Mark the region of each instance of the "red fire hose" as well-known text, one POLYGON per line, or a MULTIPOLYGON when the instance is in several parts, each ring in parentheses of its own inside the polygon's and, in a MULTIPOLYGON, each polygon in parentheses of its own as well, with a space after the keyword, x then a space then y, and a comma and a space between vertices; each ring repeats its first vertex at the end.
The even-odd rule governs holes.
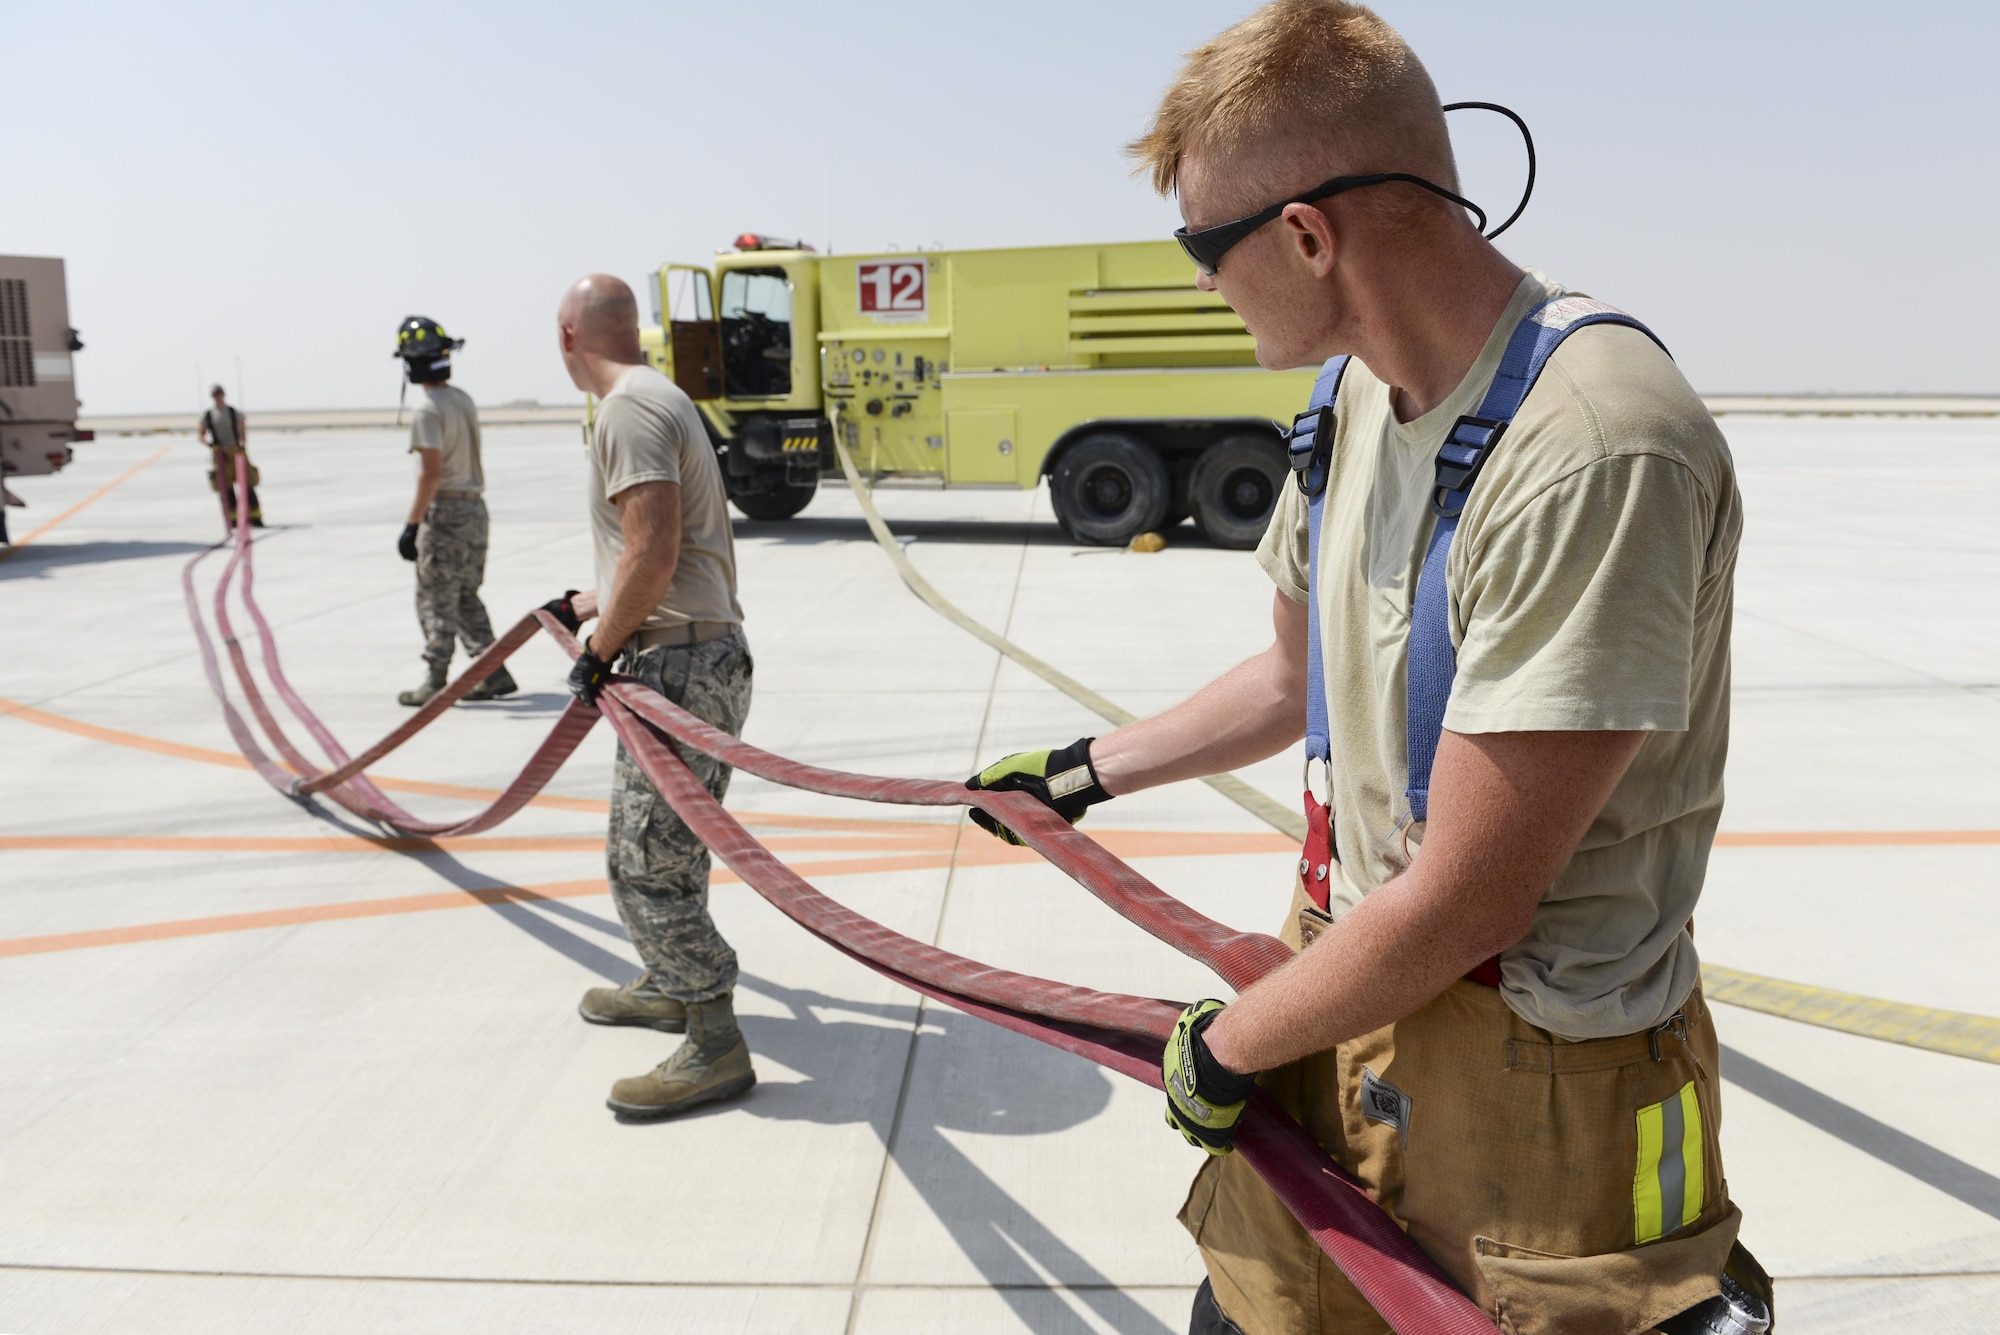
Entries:
MULTIPOLYGON (((695 778, 675 750, 676 744, 782 785, 829 795, 900 805, 977 806, 1001 820, 1047 860, 1134 924, 1209 967, 1239 991, 1292 956, 1288 948, 1271 936, 1236 931, 1179 902, 1027 794, 975 792, 951 782, 883 778, 817 768, 765 752, 705 723, 628 679, 613 677, 594 711, 572 702, 518 776, 491 805, 463 822, 422 822, 386 797, 363 773, 439 717, 541 629, 574 658, 581 646, 543 610, 528 614, 410 719, 358 756, 351 757, 285 679, 272 630, 255 602, 244 460, 239 455, 237 524, 232 554, 212 596, 215 620, 246 704, 284 763, 271 759, 230 699, 194 586, 194 569, 214 548, 193 557, 183 572, 184 593, 207 677, 235 743, 273 789, 299 800, 321 792, 353 813, 410 836, 471 834, 500 824, 542 790, 602 713, 636 763, 705 845, 758 894, 826 944, 914 991, 1159 1088, 1162 1048, 1184 1003, 1096 991, 988 966, 895 932, 823 895, 759 843, 695 778), (259 688, 228 618, 225 595, 240 569, 240 598, 256 629, 271 687, 333 763, 323 771, 291 743, 259 688)), ((1489 1320, 1270 1096, 1259 1089, 1239 1126, 1236 1149, 1399 1335, 1491 1335, 1489 1320)))

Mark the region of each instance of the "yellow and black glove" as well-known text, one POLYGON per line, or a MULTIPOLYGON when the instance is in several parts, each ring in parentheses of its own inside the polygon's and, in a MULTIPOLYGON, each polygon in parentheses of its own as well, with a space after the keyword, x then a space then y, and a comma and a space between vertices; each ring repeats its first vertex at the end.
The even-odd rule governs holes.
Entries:
POLYGON ((1254 1075, 1240 1075, 1228 1070, 1210 1054, 1203 1037, 1204 1029, 1224 1010, 1223 1002, 1207 998, 1188 1007, 1179 1016, 1163 1056, 1163 1074, 1167 1099, 1166 1122, 1192 1144, 1217 1157, 1233 1151, 1236 1126, 1256 1081, 1254 1075))
POLYGON ((611 677, 611 664, 597 656, 586 639, 569 675, 568 687, 574 697, 584 705, 595 707, 599 694, 611 677))
MULTIPOLYGON (((1079 821, 1088 807, 1112 798, 1099 783, 1090 760, 1090 747, 1095 738, 1084 738, 1060 750, 1017 753, 1004 758, 967 780, 964 787, 976 791, 1020 791, 1029 793, 1073 825, 1079 821)), ((992 816, 974 806, 970 817, 982 828, 1009 843, 1020 845, 1021 839, 992 816)))

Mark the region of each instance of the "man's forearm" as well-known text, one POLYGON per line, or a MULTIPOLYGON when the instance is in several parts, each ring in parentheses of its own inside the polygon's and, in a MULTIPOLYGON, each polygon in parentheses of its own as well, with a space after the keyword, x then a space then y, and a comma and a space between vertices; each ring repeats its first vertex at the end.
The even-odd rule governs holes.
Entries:
POLYGON ((1495 905, 1468 913, 1466 901, 1442 894, 1415 869, 1370 894, 1309 949, 1251 987, 1211 1025, 1205 1037, 1215 1057, 1233 1072, 1264 1071, 1370 1032, 1416 1011, 1485 959, 1519 939, 1527 924, 1518 911, 1495 905))
POLYGON ((1231 1071, 1263 1071, 1375 1030, 1416 1011, 1476 965, 1519 941, 1529 931, 1535 911, 1644 742, 1644 732, 1501 733, 1466 736, 1445 730, 1432 774, 1429 818, 1418 853, 1404 875, 1374 890, 1306 951, 1250 988, 1208 1028, 1210 1052, 1231 1071))
POLYGON ((1223 772, 1265 759, 1297 741, 1303 734, 1305 713, 1307 615, 1303 606, 1280 593, 1273 593, 1273 642, 1266 651, 1238 665, 1178 706, 1095 739, 1089 755, 1100 785, 1114 796, 1174 781, 1223 772))
POLYGON ((628 546, 622 554, 616 569, 608 606, 600 610, 597 625, 587 638, 588 646, 601 658, 610 660, 653 612, 672 579, 677 563, 678 549, 657 553, 628 546))
POLYGON ((1279 663, 1266 653, 1239 665, 1178 706, 1096 738, 1091 747, 1091 764, 1106 791, 1116 796, 1166 783, 1229 771, 1272 756, 1300 739, 1305 706, 1279 663))

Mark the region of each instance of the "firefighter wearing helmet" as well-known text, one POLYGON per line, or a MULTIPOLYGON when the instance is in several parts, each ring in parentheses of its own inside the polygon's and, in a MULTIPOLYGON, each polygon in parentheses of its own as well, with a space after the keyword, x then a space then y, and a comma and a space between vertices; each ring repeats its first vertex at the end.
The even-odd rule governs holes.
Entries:
MULTIPOLYGON (((475 404, 466 392, 450 384, 452 353, 464 345, 429 317, 410 316, 398 328, 395 356, 403 360, 406 382, 419 390, 412 418, 410 451, 419 461, 416 492, 397 546, 400 556, 416 565, 416 612, 424 637, 425 681, 398 696, 400 704, 413 707, 424 704, 446 686, 455 641, 476 659, 496 638, 480 596, 488 541, 488 513, 484 502, 480 429, 475 404)), ((485 700, 514 693, 518 686, 503 665, 467 694, 467 700, 485 700)))

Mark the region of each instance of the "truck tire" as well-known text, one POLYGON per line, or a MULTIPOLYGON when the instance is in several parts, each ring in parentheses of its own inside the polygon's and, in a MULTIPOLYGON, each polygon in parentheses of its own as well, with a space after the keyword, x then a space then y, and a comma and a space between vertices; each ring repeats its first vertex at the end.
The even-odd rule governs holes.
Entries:
POLYGON ((817 478, 807 483, 778 482, 757 491, 739 494, 732 491, 730 499, 745 516, 754 520, 782 520, 795 516, 807 506, 816 494, 817 478))
POLYGON ((1123 434, 1102 431, 1085 437, 1062 454, 1051 478, 1053 504, 1060 523, 1073 539, 1089 545, 1122 546, 1139 534, 1160 527, 1171 498, 1172 482, 1166 464, 1152 449, 1123 434))
POLYGON ((1229 437, 1208 447, 1197 460, 1190 479, 1190 504, 1198 527, 1216 546, 1236 550, 1253 549, 1263 537, 1282 487, 1291 475, 1284 449, 1269 438, 1248 434, 1229 437))

